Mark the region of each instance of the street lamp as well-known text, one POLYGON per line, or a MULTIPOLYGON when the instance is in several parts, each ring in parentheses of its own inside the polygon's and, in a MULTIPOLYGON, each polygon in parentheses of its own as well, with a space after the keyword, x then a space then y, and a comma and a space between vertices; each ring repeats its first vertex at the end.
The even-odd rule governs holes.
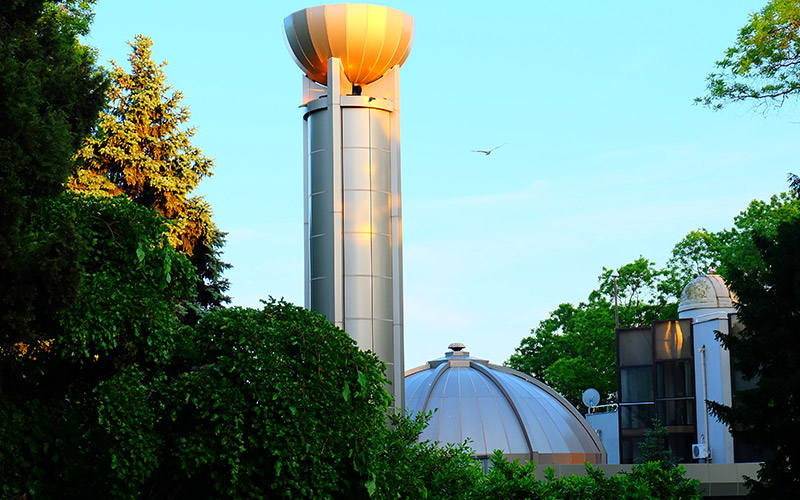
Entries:
POLYGON ((612 276, 614 283, 614 295, 615 317, 615 329, 619 329, 618 305, 618 290, 617 281, 619 277, 619 274, 617 270, 613 271, 612 276))

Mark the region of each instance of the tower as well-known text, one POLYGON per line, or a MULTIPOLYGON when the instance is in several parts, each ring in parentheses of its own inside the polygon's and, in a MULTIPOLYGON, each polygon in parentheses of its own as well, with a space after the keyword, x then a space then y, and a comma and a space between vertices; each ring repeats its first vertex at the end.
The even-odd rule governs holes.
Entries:
POLYGON ((399 69, 409 55, 414 35, 413 17, 400 11, 382 6, 360 4, 337 4, 309 8, 293 13, 284 20, 287 43, 294 60, 303 71, 305 235, 305 306, 323 314, 333 323, 348 332, 362 349, 374 351, 387 365, 387 373, 396 405, 403 405, 404 352, 403 347, 402 228, 401 221, 399 69))

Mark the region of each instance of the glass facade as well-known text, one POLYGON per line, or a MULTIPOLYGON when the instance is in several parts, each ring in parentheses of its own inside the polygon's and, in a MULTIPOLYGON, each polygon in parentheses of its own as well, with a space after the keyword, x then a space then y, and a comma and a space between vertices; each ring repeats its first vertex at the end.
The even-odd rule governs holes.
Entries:
POLYGON ((691 457, 691 445, 695 442, 696 430, 692 335, 690 319, 653 322, 652 327, 617 329, 620 438, 620 453, 621 463, 632 463, 641 454, 638 446, 656 418, 669 429, 668 442, 671 454, 681 461, 689 461, 691 457))

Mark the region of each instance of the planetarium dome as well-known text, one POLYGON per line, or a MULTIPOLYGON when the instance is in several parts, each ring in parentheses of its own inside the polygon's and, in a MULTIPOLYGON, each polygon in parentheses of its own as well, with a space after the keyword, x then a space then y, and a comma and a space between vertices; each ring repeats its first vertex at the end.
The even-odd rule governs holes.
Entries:
POLYGON ((692 318, 695 322, 714 317, 727 317, 727 314, 736 312, 735 305, 735 297, 729 289, 720 275, 714 274, 707 274, 696 277, 684 288, 678 308, 679 318, 692 318))
POLYGON ((451 350, 442 357, 405 372, 406 408, 411 414, 435 410, 428 427, 421 433, 420 440, 438 441, 442 443, 462 443, 468 438, 477 458, 484 459, 494 454, 494 450, 501 450, 507 459, 532 460, 541 465, 558 464, 606 463, 606 451, 595 432, 573 406, 560 395, 541 382, 523 373, 470 356, 462 344, 451 344, 451 350))

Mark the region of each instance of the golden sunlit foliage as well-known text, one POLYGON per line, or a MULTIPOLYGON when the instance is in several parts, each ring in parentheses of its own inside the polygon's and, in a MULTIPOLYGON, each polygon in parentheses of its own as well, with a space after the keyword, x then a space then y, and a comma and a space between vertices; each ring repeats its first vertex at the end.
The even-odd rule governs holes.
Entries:
POLYGON ((109 112, 101 114, 97 134, 87 139, 77 155, 78 169, 69 182, 70 188, 97 195, 113 196, 126 195, 142 205, 150 206, 175 223, 171 228, 170 239, 177 249, 191 255, 201 238, 209 231, 217 230, 210 218, 209 205, 199 196, 189 196, 203 177, 212 175, 213 160, 205 157, 199 149, 190 144, 195 131, 192 127, 184 130, 180 128, 190 117, 189 108, 179 105, 184 95, 179 91, 170 92, 163 69, 166 63, 156 64, 152 59, 152 40, 139 34, 131 45, 132 49, 129 59, 133 70, 129 73, 112 61, 112 86, 109 93, 111 105, 109 112))
POLYGON ((204 307, 225 302, 228 283, 220 274, 229 266, 218 259, 219 249, 224 241, 224 235, 212 221, 210 205, 201 197, 191 194, 203 178, 212 175, 213 161, 190 143, 196 129, 183 126, 191 118, 188 107, 180 105, 184 94, 168 85, 163 69, 167 62, 156 64, 152 58, 152 39, 138 34, 132 43, 129 58, 131 69, 129 73, 112 61, 113 71, 107 112, 101 113, 95 134, 87 139, 76 155, 76 170, 67 184, 73 190, 97 196, 127 196, 137 203, 155 209, 171 222, 168 235, 170 243, 178 250, 189 256, 199 271, 198 301, 204 307))

